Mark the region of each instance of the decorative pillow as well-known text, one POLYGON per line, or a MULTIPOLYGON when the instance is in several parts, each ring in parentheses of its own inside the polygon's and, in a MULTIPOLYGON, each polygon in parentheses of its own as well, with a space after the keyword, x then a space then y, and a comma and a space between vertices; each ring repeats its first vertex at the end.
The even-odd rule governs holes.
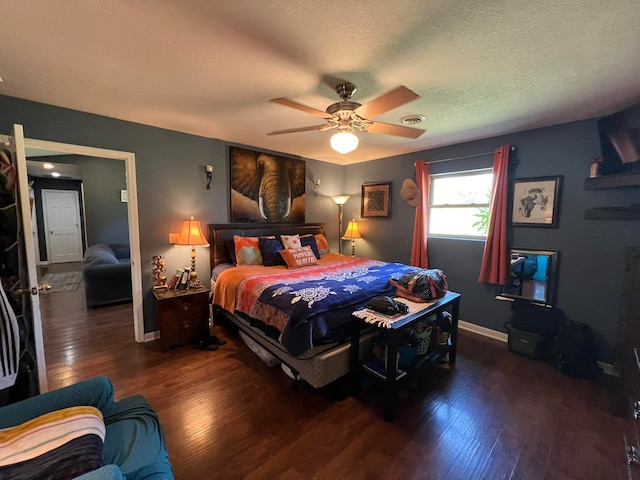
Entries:
POLYGON ((279 253, 284 247, 279 239, 270 237, 259 237, 259 244, 261 253, 263 260, 263 265, 268 266, 284 265, 285 263, 279 253))
POLYGON ((327 240, 324 234, 315 234, 315 238, 318 249, 321 256, 330 253, 330 248, 327 240))
POLYGON ((311 248, 307 246, 297 248, 291 249, 285 249, 280 252, 280 254, 286 263, 288 267, 292 269, 313 265, 319 263, 311 248))
POLYGON ((240 266, 245 265, 262 265, 263 261, 260 250, 259 240, 258 237, 245 237, 234 235, 234 240, 236 261, 236 265, 240 266))
POLYGON ((298 234, 294 234, 296 235, 281 235, 281 240, 284 247, 286 249, 298 248, 301 247, 300 238, 298 234))
POLYGON ((105 428, 101 412, 93 406, 77 406, 51 412, 14 427, 0 430, 0 478, 21 478, 40 479, 44 478, 60 480, 72 479, 101 467, 105 428))
POLYGON ((315 237, 313 235, 309 234, 310 235, 305 235, 300 237, 300 240, 301 246, 307 246, 311 247, 312 250, 317 259, 320 259, 320 255, 315 237))

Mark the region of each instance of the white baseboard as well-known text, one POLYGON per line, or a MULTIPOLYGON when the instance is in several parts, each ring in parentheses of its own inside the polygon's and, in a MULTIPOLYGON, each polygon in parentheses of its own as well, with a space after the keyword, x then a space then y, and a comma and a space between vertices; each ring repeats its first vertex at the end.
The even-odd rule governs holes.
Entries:
MULTIPOLYGON (((508 341, 508 336, 506 333, 500 332, 474 324, 459 320, 459 328, 474 333, 507 343, 508 341)), ((601 369, 604 374, 620 378, 621 374, 619 366, 599 361, 597 361, 597 364, 601 369)))
POLYGON ((502 342, 507 343, 508 337, 506 333, 497 331, 491 329, 467 322, 459 320, 458 325, 460 329, 468 331, 497 340, 502 342))

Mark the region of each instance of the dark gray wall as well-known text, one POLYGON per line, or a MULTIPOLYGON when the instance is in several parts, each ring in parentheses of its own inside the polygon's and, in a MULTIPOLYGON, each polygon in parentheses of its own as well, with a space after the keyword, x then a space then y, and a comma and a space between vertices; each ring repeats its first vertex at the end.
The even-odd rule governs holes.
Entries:
MULTIPOLYGON (((509 233, 510 243, 513 247, 560 250, 559 279, 557 306, 573 319, 590 325, 596 334, 600 359, 610 362, 615 360, 615 345, 620 341, 624 330, 620 324, 625 261, 627 248, 640 246, 640 229, 637 221, 585 220, 584 211, 590 207, 629 205, 640 201, 640 187, 610 190, 584 190, 584 180, 588 177, 591 160, 600 154, 596 119, 534 130, 401 156, 382 159, 345 167, 346 173, 345 190, 354 196, 345 207, 345 215, 359 219, 361 183, 373 181, 392 181, 392 217, 388 219, 361 219, 358 225, 365 240, 357 242, 357 254, 367 257, 409 262, 415 210, 400 198, 400 189, 403 178, 415 178, 413 163, 417 160, 437 160, 489 152, 506 143, 518 148, 512 156, 518 163, 510 168, 511 178, 563 175, 559 228, 511 227, 509 233)), ((470 240, 431 238, 429 244, 430 266, 442 268, 446 272, 451 289, 462 293, 461 316, 463 320, 501 332, 510 314, 510 303, 496 301, 493 287, 477 282, 484 243, 470 240)), ((432 173, 467 170, 492 165, 492 154, 482 157, 432 164, 432 173)))
MULTIPOLYGON (((597 221, 584 219, 584 210, 593 206, 626 205, 639 202, 640 191, 638 186, 621 190, 583 190, 592 158, 600 155, 596 121, 589 120, 357 164, 345 167, 307 159, 307 221, 326 222, 328 239, 335 250, 338 241, 337 208, 329 196, 345 193, 352 196, 345 206, 344 219, 357 218, 363 239, 357 242, 356 255, 409 263, 415 210, 404 202, 399 195, 402 179, 414 177, 413 161, 442 159, 491 151, 505 143, 516 146, 518 164, 511 172, 512 178, 563 175, 559 227, 554 229, 525 227, 511 228, 511 245, 518 247, 559 250, 561 255, 558 306, 574 319, 589 324, 597 334, 600 360, 614 361, 614 345, 621 340, 621 296, 626 248, 640 246, 640 229, 637 221, 597 221), (360 219, 360 195, 362 182, 393 181, 390 219, 360 219), (321 179, 320 194, 316 197, 310 191, 314 179, 321 179)), ((179 231, 183 220, 192 214, 204 224, 228 222, 229 201, 227 143, 220 141, 7 97, 0 96, 0 131, 9 133, 13 122, 24 125, 27 137, 131 152, 135 153, 138 194, 144 297, 145 332, 157 328, 151 316, 151 256, 165 253, 168 272, 189 263, 188 251, 168 245, 168 233, 179 231), (214 167, 212 189, 207 191, 204 168, 208 164, 214 167)), ((452 289, 462 293, 462 319, 500 332, 509 315, 510 304, 494 300, 494 289, 477 281, 484 242, 446 239, 431 239, 429 246, 431 265, 445 269, 452 289)), ((490 166, 493 159, 489 156, 436 164, 432 168, 433 173, 490 166)), ((198 275, 207 279, 208 249, 198 249, 198 275)))
POLYGON ((78 160, 83 181, 86 212, 86 228, 88 245, 99 243, 111 244, 116 243, 129 244, 129 236, 127 204, 121 201, 120 190, 126 190, 126 174, 125 161, 109 159, 81 156, 78 160))

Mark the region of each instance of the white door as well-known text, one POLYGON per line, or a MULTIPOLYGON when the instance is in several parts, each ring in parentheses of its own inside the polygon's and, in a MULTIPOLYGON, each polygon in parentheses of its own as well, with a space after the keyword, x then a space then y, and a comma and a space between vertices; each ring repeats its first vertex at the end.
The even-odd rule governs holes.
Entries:
MULTIPOLYGON (((14 159, 17 171, 19 211, 19 220, 23 232, 28 232, 23 235, 26 267, 26 278, 20 278, 21 287, 27 294, 31 303, 31 319, 25 317, 25 322, 32 325, 36 352, 36 359, 40 393, 47 392, 46 364, 44 354, 44 348, 39 298, 39 290, 37 279, 35 248, 31 232, 33 231, 29 192, 24 136, 22 125, 14 125, 10 142, 15 157, 14 159)), ((25 315, 29 312, 25 311, 25 315)))
POLYGON ((43 190, 42 195, 48 259, 50 263, 57 263, 74 262, 82 260, 82 251, 78 192, 70 190, 43 190))

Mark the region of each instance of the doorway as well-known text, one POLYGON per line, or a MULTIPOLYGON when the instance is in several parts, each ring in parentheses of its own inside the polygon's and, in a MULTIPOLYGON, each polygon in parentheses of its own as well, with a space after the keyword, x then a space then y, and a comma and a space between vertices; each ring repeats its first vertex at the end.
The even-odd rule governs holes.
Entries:
POLYGON ((43 218, 44 222, 47 254, 47 258, 50 263, 57 263, 78 262, 82 259, 81 223, 78 192, 69 190, 55 190, 47 189, 42 191, 43 218))
MULTIPOLYGON (((135 164, 135 157, 133 153, 47 141, 31 139, 25 139, 22 132, 22 126, 14 124, 14 137, 15 141, 6 135, 0 135, 0 140, 15 145, 16 151, 16 166, 19 173, 17 178, 25 178, 24 183, 21 187, 20 202, 23 212, 28 212, 30 205, 26 182, 26 158, 25 151, 54 152, 58 154, 77 155, 119 160, 125 162, 125 171, 128 196, 127 210, 128 216, 131 267, 134 339, 138 344, 145 341, 142 301, 142 287, 139 232, 138 223, 136 175, 135 164)), ((38 297, 35 293, 39 288, 36 281, 35 249, 30 235, 24 236, 27 249, 27 266, 29 283, 28 285, 32 300, 34 343, 39 383, 41 393, 48 391, 46 375, 46 362, 42 334, 42 325, 38 297)), ((31 230, 31 215, 27 216, 23 213, 20 220, 31 230)), ((149 337, 153 338, 154 334, 150 332, 149 337)))

